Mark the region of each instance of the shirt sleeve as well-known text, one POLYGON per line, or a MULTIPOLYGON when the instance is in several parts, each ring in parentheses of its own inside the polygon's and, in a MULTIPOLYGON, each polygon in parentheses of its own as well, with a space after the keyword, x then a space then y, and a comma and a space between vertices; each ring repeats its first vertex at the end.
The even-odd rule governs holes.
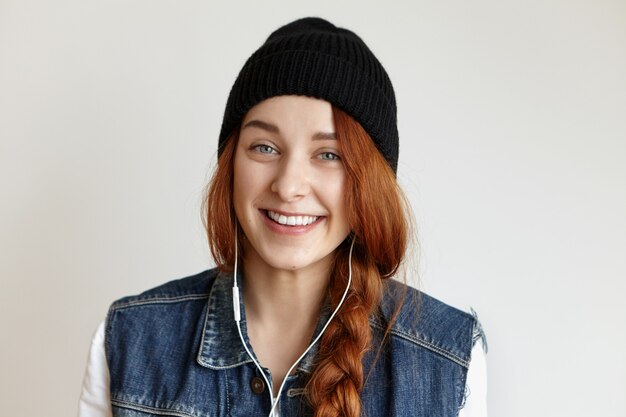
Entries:
POLYGON ((470 366, 469 366, 466 384, 466 398, 464 407, 459 412, 458 417, 487 417, 487 382, 486 355, 481 342, 477 342, 472 349, 470 366))
POLYGON ((92 340, 79 403, 78 417, 112 417, 112 411, 110 399, 110 390, 109 385, 110 379, 109 372, 104 349, 104 332, 105 324, 103 320, 98 327, 92 340))

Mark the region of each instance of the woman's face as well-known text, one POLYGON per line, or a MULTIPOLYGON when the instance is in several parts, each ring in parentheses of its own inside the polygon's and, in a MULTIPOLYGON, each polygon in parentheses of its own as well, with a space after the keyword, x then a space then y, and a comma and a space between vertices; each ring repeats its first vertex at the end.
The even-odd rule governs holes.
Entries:
POLYGON ((346 237, 350 231, 346 215, 345 198, 346 173, 342 161, 338 142, 334 137, 334 126, 331 104, 323 100, 301 96, 278 96, 266 100, 253 107, 243 119, 234 161, 234 207, 237 217, 246 237, 246 256, 256 256, 270 268, 285 270, 297 270, 316 266, 323 268, 329 266, 332 253, 346 237))

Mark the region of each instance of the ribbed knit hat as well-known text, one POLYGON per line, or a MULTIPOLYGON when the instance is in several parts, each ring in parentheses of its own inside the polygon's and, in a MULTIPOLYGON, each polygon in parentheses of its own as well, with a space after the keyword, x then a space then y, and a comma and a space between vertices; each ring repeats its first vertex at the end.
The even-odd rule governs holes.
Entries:
POLYGON ((247 111, 265 99, 281 95, 304 95, 326 100, 355 118, 371 136, 375 144, 395 172, 397 168, 399 146, 397 126, 397 113, 395 96, 391 82, 384 68, 367 46, 356 34, 346 29, 337 27, 322 18, 309 17, 294 21, 274 31, 265 42, 246 62, 232 88, 227 102, 219 140, 218 154, 220 154, 228 136, 240 123, 247 111))

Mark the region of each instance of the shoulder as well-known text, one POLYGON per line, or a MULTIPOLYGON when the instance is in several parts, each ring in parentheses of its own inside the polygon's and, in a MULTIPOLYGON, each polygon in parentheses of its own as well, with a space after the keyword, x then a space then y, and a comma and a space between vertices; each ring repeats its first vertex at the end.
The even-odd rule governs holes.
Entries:
POLYGON ((106 316, 104 342, 106 355, 112 374, 118 377, 124 373, 139 369, 155 358, 169 357, 168 366, 182 365, 184 358, 183 352, 193 351, 193 346, 197 346, 201 337, 207 309, 207 302, 214 282, 219 274, 215 268, 194 275, 170 281, 136 295, 124 297, 112 303, 106 316), (135 368, 127 368, 127 358, 131 358, 139 366, 135 368))
POLYGON ((145 291, 140 294, 124 297, 112 303, 107 314, 105 328, 105 346, 108 353, 112 345, 140 345, 146 338, 156 340, 160 343, 166 343, 170 338, 155 337, 160 333, 165 332, 170 335, 179 334, 192 334, 202 321, 212 286, 218 274, 217 269, 211 269, 192 276, 174 280, 145 291))
POLYGON ((156 287, 147 290, 137 295, 127 296, 119 299, 111 304, 110 311, 112 311, 152 304, 166 304, 197 300, 207 299, 212 285, 218 274, 218 270, 214 268, 199 273, 194 275, 178 279, 172 280, 156 287))
POLYGON ((386 280, 384 288, 383 298, 381 302, 380 314, 374 319, 372 324, 382 330, 387 329, 387 324, 395 315, 395 319, 389 331, 390 337, 402 339, 418 349, 426 349, 466 368, 470 366, 471 352, 476 340, 485 337, 475 314, 468 313, 447 304, 421 291, 394 280, 386 280))

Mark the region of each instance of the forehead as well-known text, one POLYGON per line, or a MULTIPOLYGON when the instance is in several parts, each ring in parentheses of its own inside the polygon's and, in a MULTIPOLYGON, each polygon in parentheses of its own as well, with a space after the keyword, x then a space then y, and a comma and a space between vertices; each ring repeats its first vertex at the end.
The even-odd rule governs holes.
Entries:
POLYGON ((265 100, 252 107, 245 116, 242 121, 242 127, 245 127, 247 123, 253 120, 257 120, 277 126, 280 131, 307 130, 334 132, 334 126, 332 109, 332 105, 327 101, 315 98, 304 96, 287 95, 273 97, 265 100))

